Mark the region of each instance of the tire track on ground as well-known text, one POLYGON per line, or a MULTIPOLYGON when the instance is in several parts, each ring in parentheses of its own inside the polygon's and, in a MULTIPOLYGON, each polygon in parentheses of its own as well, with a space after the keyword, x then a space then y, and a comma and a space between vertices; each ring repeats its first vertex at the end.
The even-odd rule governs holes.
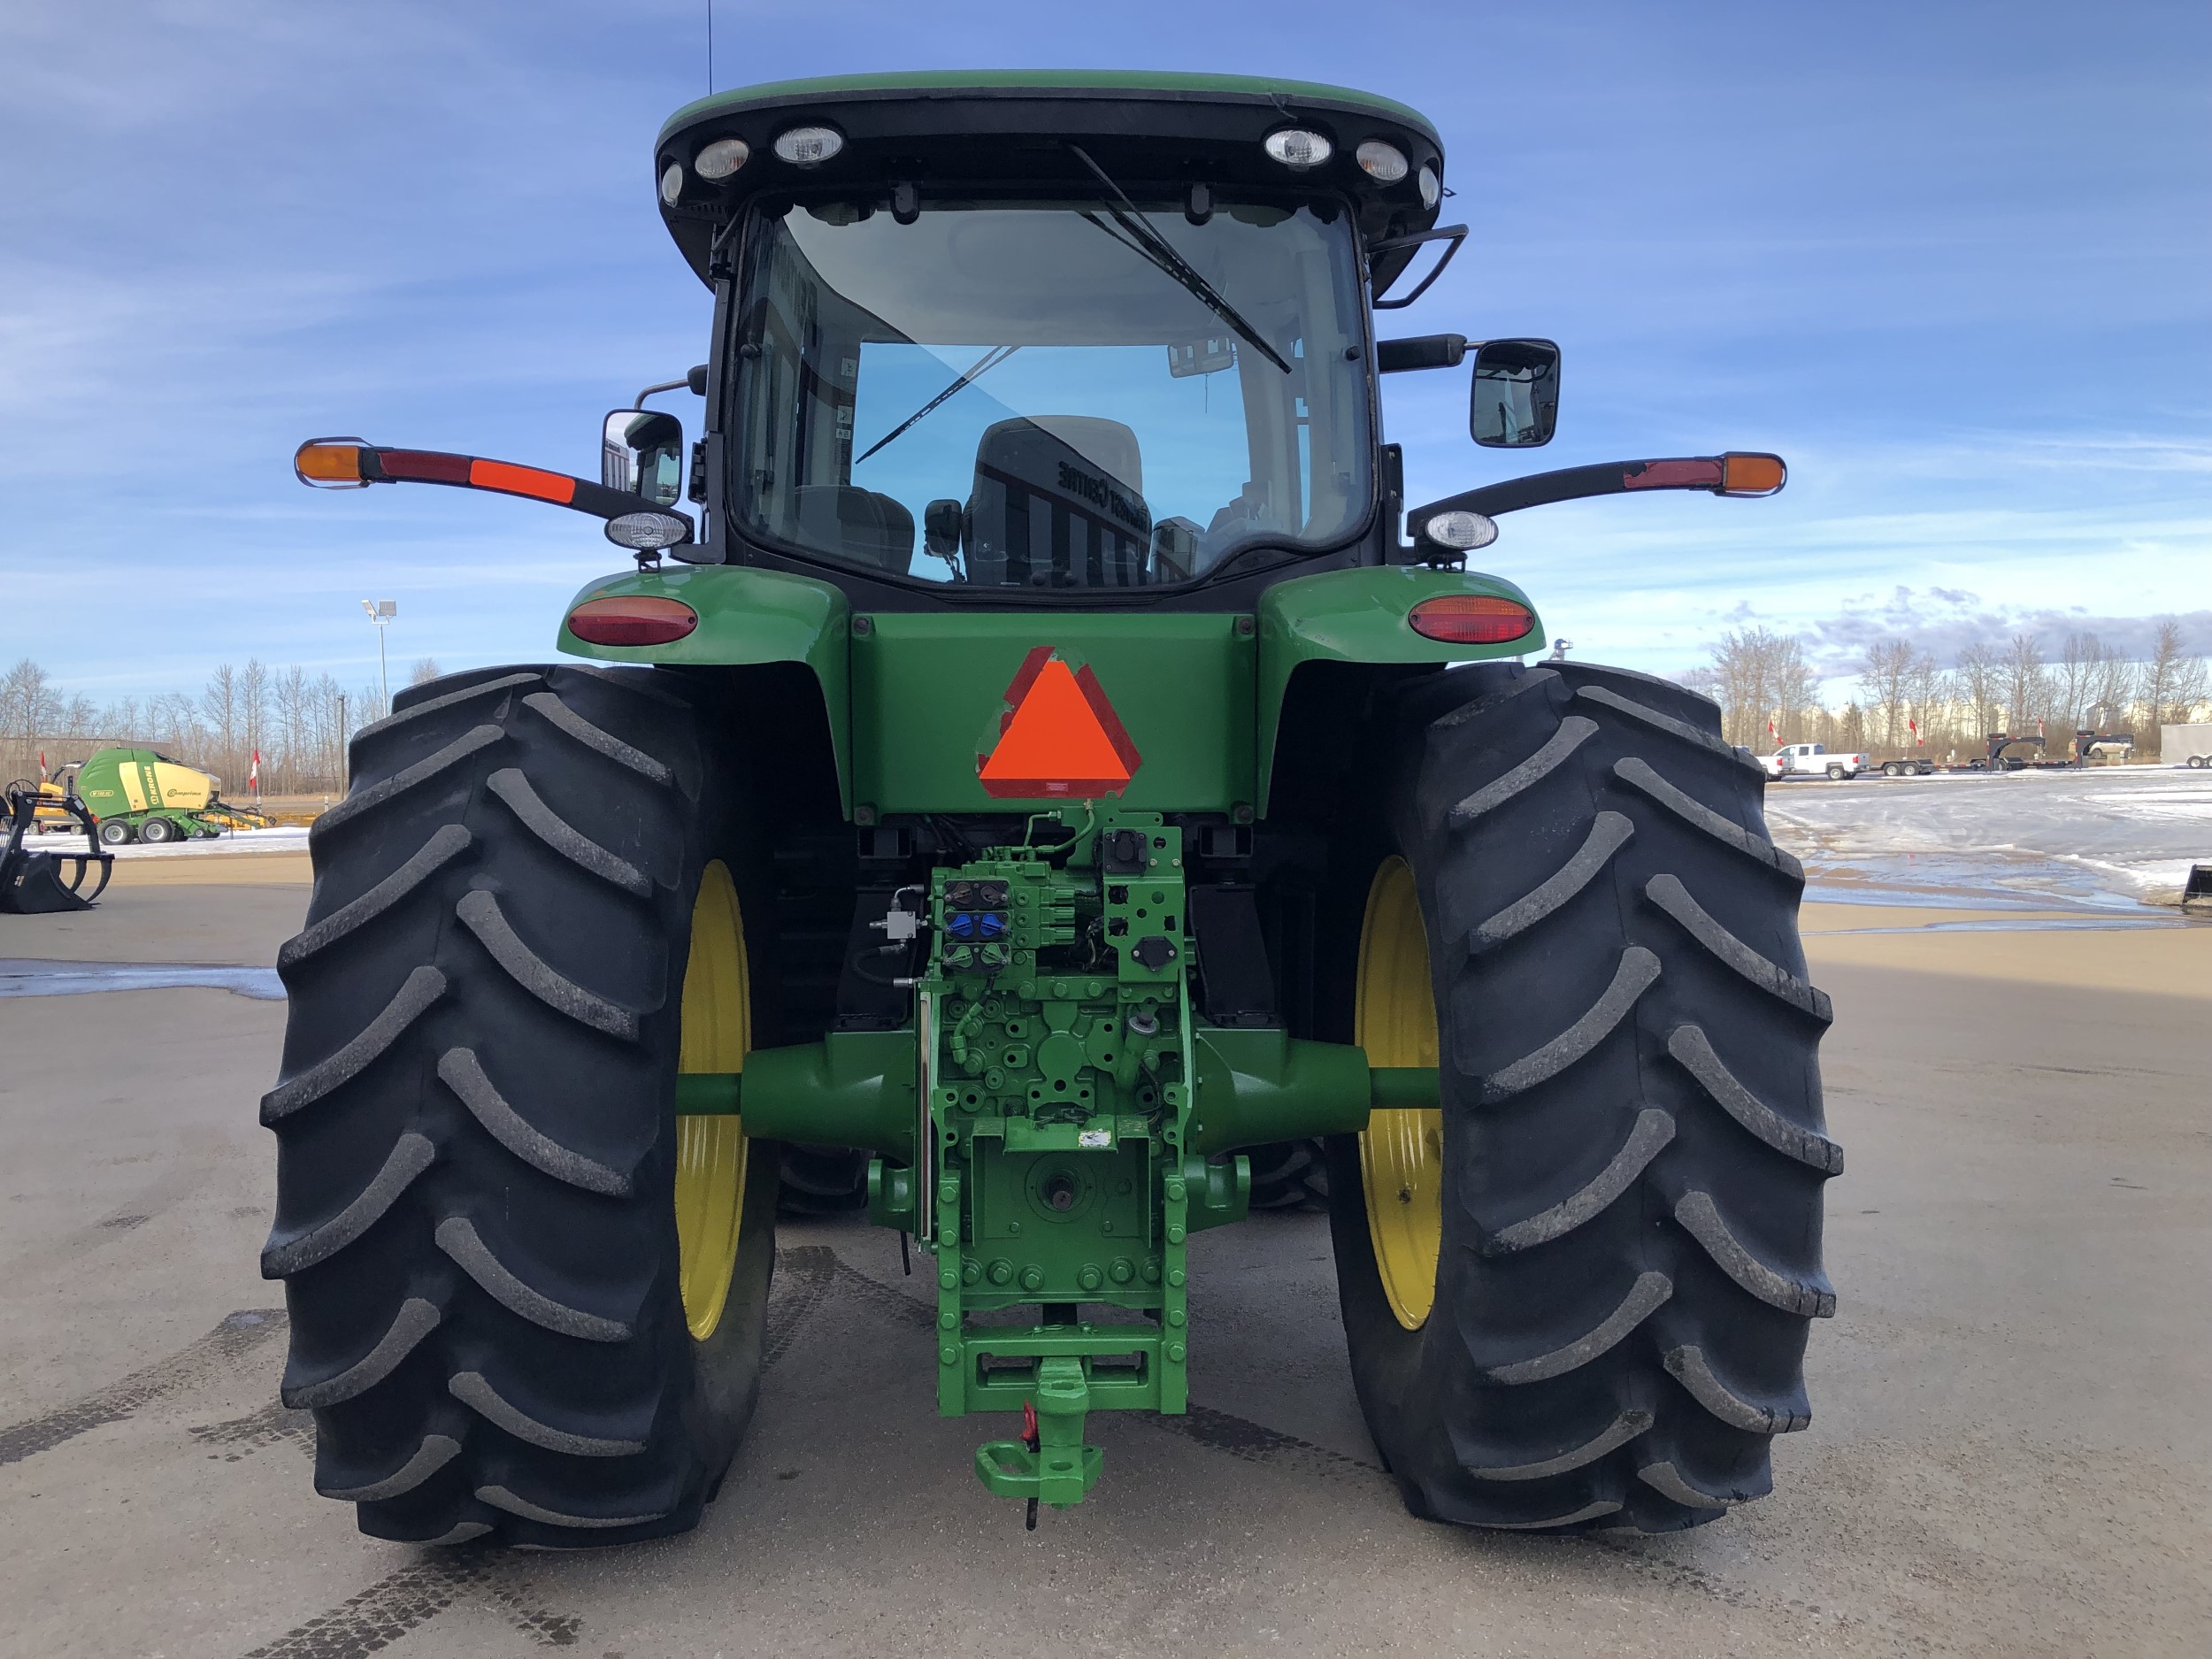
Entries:
MULTIPOLYGON (((474 1594, 495 1603, 516 1627, 543 1647, 574 1646, 583 1624, 578 1617, 549 1613, 533 1605, 527 1583, 511 1582, 498 1570, 515 1556, 479 1547, 465 1546, 426 1555, 245 1655, 245 1659, 367 1659, 474 1594)), ((838 1278, 841 1264, 827 1247, 806 1246, 779 1250, 762 1363, 764 1372, 782 1358, 838 1278)), ((279 1440, 292 1439, 311 1452, 311 1413, 294 1412, 273 1402, 255 1414, 189 1431, 204 1444, 237 1448, 208 1455, 234 1461, 279 1440)))
POLYGON ((146 1405, 233 1366, 289 1325, 283 1309, 239 1310, 227 1315, 213 1329, 179 1351, 70 1404, 0 1429, 0 1467, 13 1463, 48 1450, 88 1431, 128 1417, 146 1405))
POLYGON ((396 1642, 459 1601, 479 1597, 495 1605, 513 1626, 543 1647, 574 1647, 583 1626, 580 1617, 552 1614, 534 1605, 527 1580, 511 1580, 499 1571, 512 1555, 479 1548, 463 1547, 424 1556, 244 1655, 242 1659, 365 1659, 396 1642))

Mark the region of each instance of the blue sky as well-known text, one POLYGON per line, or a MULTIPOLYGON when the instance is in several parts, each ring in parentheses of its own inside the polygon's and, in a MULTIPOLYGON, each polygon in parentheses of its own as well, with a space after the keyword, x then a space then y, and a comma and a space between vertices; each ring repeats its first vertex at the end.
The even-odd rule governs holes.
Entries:
MULTIPOLYGON (((1772 448, 1791 459, 1792 486, 1776 500, 1618 499, 1517 514, 1481 561, 1526 587, 1580 655, 1667 672, 1693 665, 1718 630, 1747 620, 1809 632, 1838 672, 1865 637, 1901 629, 1937 644, 1989 631, 2180 613, 2212 645, 2212 8, 2195 4, 1006 4, 718 2, 715 84, 896 67, 1115 65, 1267 73, 1370 87, 1423 108, 1440 127, 1471 247, 1399 328, 1555 336, 1567 351, 1560 438, 1533 460, 1471 448, 1461 376, 1398 376, 1386 384, 1388 435, 1406 442, 1416 501, 1524 470, 1629 457, 1772 448)), ((393 655, 459 665, 545 657, 562 602, 621 559, 586 518, 453 490, 312 495, 291 480, 288 457, 302 437, 341 433, 593 472, 600 411, 702 358, 709 307, 654 211, 650 142, 663 117, 707 88, 703 0, 665 4, 12 3, 0 12, 0 662, 28 653, 96 700, 198 684, 217 660, 300 662, 358 685, 376 659, 361 597, 396 597, 393 655)))

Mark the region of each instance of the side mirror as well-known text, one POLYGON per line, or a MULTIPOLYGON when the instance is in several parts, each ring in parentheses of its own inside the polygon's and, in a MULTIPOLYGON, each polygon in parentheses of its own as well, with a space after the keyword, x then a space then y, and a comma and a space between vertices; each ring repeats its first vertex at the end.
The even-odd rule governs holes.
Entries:
POLYGON ((962 502, 952 498, 939 498, 927 503, 923 518, 925 550, 950 563, 956 563, 962 540, 964 510, 962 502))
POLYGON ((1560 349, 1555 342, 1539 338, 1485 341, 1477 348, 1471 403, 1471 433, 1476 444, 1485 447, 1539 447, 1551 441, 1555 428, 1560 380, 1560 349))
POLYGON ((673 507, 682 497, 684 487, 684 442, 680 420, 663 411, 626 409, 609 412, 603 426, 602 483, 609 488, 636 495, 653 506, 673 507))

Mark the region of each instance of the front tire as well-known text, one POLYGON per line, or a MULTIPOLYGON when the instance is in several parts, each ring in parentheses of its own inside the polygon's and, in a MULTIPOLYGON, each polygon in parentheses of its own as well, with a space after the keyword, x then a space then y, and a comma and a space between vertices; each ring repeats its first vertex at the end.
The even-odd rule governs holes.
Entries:
POLYGON ((98 838, 103 846, 116 847, 129 844, 134 838, 134 827, 127 819, 111 818, 101 822, 98 826, 98 838))
POLYGON ((1354 1379, 1371 1433, 1415 1514, 1467 1525, 1556 1532, 1624 1525, 1654 1532, 1695 1525, 1770 1489, 1769 1440, 1810 1421, 1801 1369, 1809 1322, 1835 1305, 1819 1262, 1823 1184, 1842 1164, 1823 1131, 1815 1048, 1830 1018, 1828 1000, 1807 983, 1794 923, 1802 872, 1765 836, 1756 764, 1722 741, 1714 705, 1666 681, 1583 664, 1455 670, 1405 694, 1375 740, 1387 821, 1342 842, 1333 960, 1352 964, 1355 1033, 1376 1065, 1439 1064, 1440 1111, 1376 1114, 1366 1134, 1332 1141, 1333 1228, 1354 1379))
POLYGON ((278 958, 291 1001, 280 1081, 261 1107, 280 1143, 277 1215, 262 1271, 285 1279, 292 1338, 281 1398, 316 1414, 316 1489, 357 1504, 363 1532, 394 1540, 568 1547, 618 1543, 688 1529, 733 1455, 757 1396, 773 1244, 776 1148, 749 1146, 737 1119, 674 1117, 677 1071, 735 1070, 754 1041, 752 984, 773 979, 742 918, 770 915, 744 800, 726 768, 706 765, 701 714, 659 674, 563 668, 494 669, 415 687, 353 744, 353 789, 311 832, 317 874, 307 927, 278 958))

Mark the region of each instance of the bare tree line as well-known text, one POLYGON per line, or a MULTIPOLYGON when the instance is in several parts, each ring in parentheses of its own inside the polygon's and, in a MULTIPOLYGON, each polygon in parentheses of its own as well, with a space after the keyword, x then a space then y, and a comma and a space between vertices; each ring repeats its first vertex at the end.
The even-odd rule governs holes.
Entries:
POLYGON ((1882 757, 1916 750, 1931 757, 1980 756, 1989 733, 2043 734, 2056 753, 2078 729, 2132 733, 2139 757, 2156 756, 2162 725, 2193 721, 2212 696, 2205 658, 2188 652, 2177 622, 2159 621, 2148 657, 2131 660, 2087 632, 2069 633, 2053 658, 2032 633, 2016 634, 2005 644, 1973 643, 1960 650, 1948 668, 1907 638, 1879 641, 1864 650, 1852 697, 1839 708, 1825 706, 1821 680, 1799 638, 1755 626, 1729 633, 1712 647, 1712 662, 1683 676, 1684 682, 1720 703, 1728 741, 1758 750, 1808 741, 1882 757))
MULTIPOLYGON (((265 794, 341 793, 345 784, 345 749, 355 733, 386 712, 375 685, 349 690, 327 672, 311 675, 298 664, 275 670, 253 658, 242 667, 219 664, 198 693, 174 691, 97 705, 84 694, 62 691, 41 664, 25 657, 0 677, 0 780, 37 777, 42 752, 50 775, 106 746, 150 748, 219 777, 228 798, 244 799, 253 757, 260 754, 260 790, 265 794)), ((426 658, 415 664, 414 683, 438 676, 436 663, 426 658)))

